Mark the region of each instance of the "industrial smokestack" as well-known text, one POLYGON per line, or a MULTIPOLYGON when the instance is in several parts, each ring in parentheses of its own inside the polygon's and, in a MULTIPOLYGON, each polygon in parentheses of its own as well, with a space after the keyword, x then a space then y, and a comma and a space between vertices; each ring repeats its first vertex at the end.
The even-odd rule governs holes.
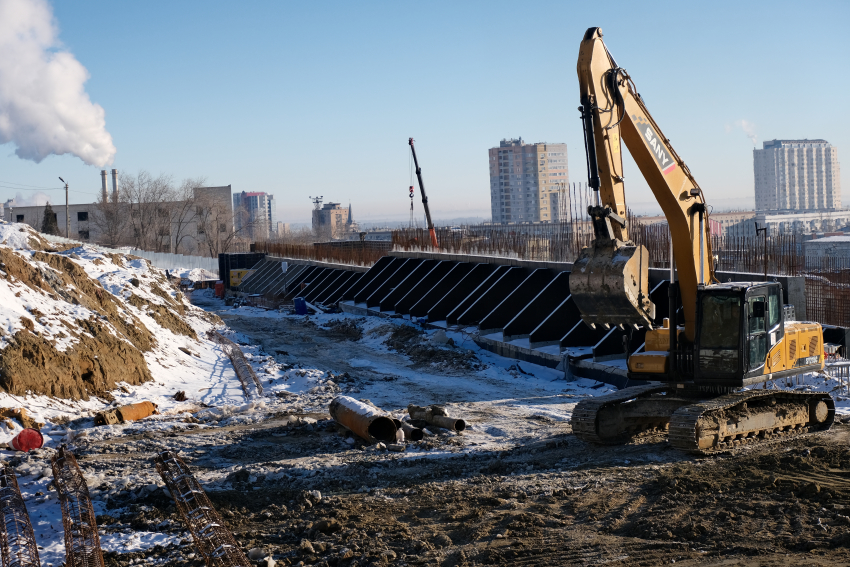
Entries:
POLYGON ((113 202, 118 202, 118 188, 117 179, 118 169, 111 169, 112 181, 112 186, 113 192, 112 196, 113 202))
POLYGON ((102 202, 106 204, 108 197, 108 193, 107 170, 101 170, 102 184, 102 202))

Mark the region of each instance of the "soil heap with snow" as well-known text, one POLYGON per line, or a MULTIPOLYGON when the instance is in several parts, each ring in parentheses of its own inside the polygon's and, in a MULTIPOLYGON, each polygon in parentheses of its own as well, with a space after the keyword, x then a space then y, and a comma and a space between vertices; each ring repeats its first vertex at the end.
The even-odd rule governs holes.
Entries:
POLYGON ((91 396, 110 398, 110 393, 121 381, 134 386, 154 379, 145 358, 153 356, 176 337, 197 341, 199 332, 219 322, 217 318, 191 305, 169 284, 164 271, 153 268, 147 260, 124 255, 105 253, 87 246, 58 250, 27 225, 3 222, 0 226, 0 389, 12 395, 40 394, 72 399, 87 399, 91 396))

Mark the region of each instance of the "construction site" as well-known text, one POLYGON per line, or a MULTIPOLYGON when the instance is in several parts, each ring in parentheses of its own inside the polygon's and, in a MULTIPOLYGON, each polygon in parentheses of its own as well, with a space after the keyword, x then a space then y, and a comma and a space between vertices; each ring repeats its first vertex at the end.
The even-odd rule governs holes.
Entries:
MULTIPOLYGON (((627 71, 614 63, 599 28, 588 28, 580 44, 577 68, 588 182, 564 188, 555 223, 435 227, 413 138, 409 138, 411 223, 386 242, 328 240, 314 245, 258 241, 247 252, 218 254, 218 274, 174 267, 175 260, 48 236, 21 222, 0 222, 0 440, 5 452, 0 472, 0 566, 125 567, 139 565, 218 567, 325 567, 539 565, 813 566, 850 564, 850 271, 841 258, 807 256, 802 240, 757 227, 752 235, 713 229, 710 200, 655 121, 627 71), (664 224, 645 224, 626 207, 623 143, 663 211, 664 224), (414 172, 425 215, 425 228, 413 226, 414 172)), ((316 196, 314 214, 329 235, 352 214, 316 196)))

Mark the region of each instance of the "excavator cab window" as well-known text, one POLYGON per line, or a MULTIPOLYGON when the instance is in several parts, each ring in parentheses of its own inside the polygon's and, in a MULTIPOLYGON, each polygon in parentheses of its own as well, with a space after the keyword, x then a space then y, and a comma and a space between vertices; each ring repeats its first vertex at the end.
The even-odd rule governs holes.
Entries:
POLYGON ((781 295, 783 290, 779 284, 774 284, 769 287, 768 294, 768 312, 767 316, 768 345, 768 350, 772 349, 784 336, 783 303, 781 295))
POLYGON ((776 325, 780 324, 780 316, 782 312, 781 305, 780 307, 781 301, 779 295, 780 290, 778 286, 770 289, 768 297, 768 327, 771 331, 776 325))
POLYGON ((767 295, 755 295, 747 298, 748 312, 748 369, 750 372, 755 371, 764 366, 767 353, 767 295))
POLYGON ((726 349, 735 350, 739 349, 740 309, 741 300, 738 295, 714 294, 710 295, 706 294, 702 299, 702 321, 700 337, 700 349, 726 349))
POLYGON ((716 292, 702 294, 699 302, 698 317, 699 325, 697 339, 697 373, 706 379, 729 377, 739 372, 740 342, 742 327, 742 297, 740 293, 716 292))

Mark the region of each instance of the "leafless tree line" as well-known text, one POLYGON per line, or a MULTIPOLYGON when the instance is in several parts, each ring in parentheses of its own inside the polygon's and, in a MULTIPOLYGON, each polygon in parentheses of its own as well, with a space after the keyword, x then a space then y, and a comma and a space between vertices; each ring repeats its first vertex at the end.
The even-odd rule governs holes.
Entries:
POLYGON ((220 254, 247 247, 245 240, 252 224, 248 214, 243 210, 233 211, 229 193, 226 199, 213 193, 196 190, 206 186, 206 177, 187 178, 177 183, 171 175, 163 174, 156 176, 142 170, 135 174, 120 174, 118 194, 99 195, 91 219, 101 244, 112 247, 128 245, 148 251, 216 256, 220 254))
POLYGON ((272 236, 269 241, 276 244, 310 245, 317 241, 317 237, 314 231, 308 227, 303 227, 292 230, 289 230, 281 234, 276 234, 272 236))

